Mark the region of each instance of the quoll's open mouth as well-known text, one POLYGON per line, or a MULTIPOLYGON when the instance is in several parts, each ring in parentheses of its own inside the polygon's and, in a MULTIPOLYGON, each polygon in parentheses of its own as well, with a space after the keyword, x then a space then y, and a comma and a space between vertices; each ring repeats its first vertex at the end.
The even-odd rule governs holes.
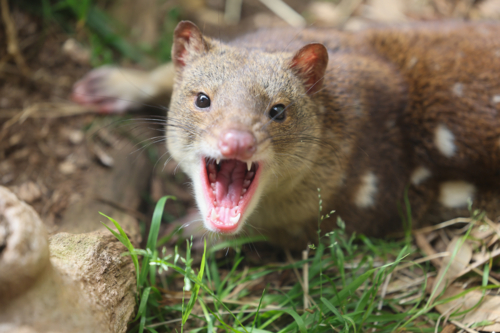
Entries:
POLYGON ((216 161, 208 158, 203 158, 202 161, 206 166, 202 170, 202 178, 203 190, 207 205, 207 214, 206 219, 213 231, 228 233, 233 233, 237 231, 244 213, 257 187, 260 174, 260 169, 258 163, 254 162, 245 162, 234 159, 216 161))

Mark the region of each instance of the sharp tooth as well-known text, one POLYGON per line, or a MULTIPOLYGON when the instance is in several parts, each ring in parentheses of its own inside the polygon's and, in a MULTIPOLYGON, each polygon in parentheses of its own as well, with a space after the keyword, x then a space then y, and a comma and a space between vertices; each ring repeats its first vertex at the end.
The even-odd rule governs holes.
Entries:
POLYGON ((217 159, 216 160, 217 165, 221 164, 220 163, 220 159, 221 158, 217 159))
POLYGON ((214 208, 213 207, 210 215, 210 219, 213 221, 216 221, 218 218, 218 216, 214 208))
POLYGON ((252 162, 250 161, 247 162, 247 167, 248 171, 250 171, 252 166, 252 162))
POLYGON ((234 224, 238 222, 241 216, 241 213, 238 214, 238 215, 234 217, 230 217, 230 222, 234 224))

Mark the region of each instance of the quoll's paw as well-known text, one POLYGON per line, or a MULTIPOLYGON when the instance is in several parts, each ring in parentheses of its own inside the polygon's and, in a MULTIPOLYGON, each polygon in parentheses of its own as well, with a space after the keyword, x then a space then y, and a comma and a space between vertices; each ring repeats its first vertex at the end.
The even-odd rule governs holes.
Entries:
POLYGON ((80 80, 74 84, 71 97, 73 101, 83 105, 94 107, 101 113, 122 113, 136 108, 141 105, 141 98, 144 94, 139 86, 141 82, 137 82, 142 73, 138 71, 124 69, 116 67, 105 66, 91 71, 80 80))

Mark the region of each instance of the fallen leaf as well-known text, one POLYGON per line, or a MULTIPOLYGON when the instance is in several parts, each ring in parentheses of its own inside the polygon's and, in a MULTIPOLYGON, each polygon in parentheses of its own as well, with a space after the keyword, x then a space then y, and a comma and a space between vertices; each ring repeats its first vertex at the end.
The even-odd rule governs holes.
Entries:
MULTIPOLYGON (((436 310, 441 313, 454 313, 472 309, 462 316, 457 317, 458 321, 466 325, 486 321, 494 322, 494 324, 482 327, 475 327, 476 330, 492 332, 495 331, 500 331, 500 296, 486 295, 481 299, 483 292, 478 290, 472 290, 464 296, 446 303, 437 305, 436 310), (481 301, 481 303, 475 309, 474 307, 481 301)), ((464 291, 461 287, 452 285, 448 287, 441 299, 452 297, 464 291)))
POLYGON ((432 302, 441 294, 445 287, 451 284, 468 265, 472 257, 472 246, 466 241, 464 242, 460 237, 454 237, 447 247, 447 251, 450 255, 442 259, 442 263, 432 289, 433 291, 431 295, 430 302, 432 302), (452 256, 456 250, 456 256, 452 256), (458 250, 455 248, 459 246, 458 250))

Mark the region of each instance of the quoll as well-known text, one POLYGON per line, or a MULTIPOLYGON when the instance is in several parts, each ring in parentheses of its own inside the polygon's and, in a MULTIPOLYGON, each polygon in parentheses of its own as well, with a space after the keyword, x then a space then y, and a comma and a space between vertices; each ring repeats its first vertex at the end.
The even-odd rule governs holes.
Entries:
MULTIPOLYGON (((171 95, 167 124, 167 143, 169 151, 192 180, 194 194, 206 228, 217 233, 235 234, 245 230, 266 234, 274 242, 286 247, 302 246, 309 239, 316 239, 318 212, 317 188, 321 188, 323 212, 333 211, 345 220, 347 231, 380 236, 401 229, 402 220, 398 207, 404 207, 404 195, 407 190, 414 225, 440 222, 450 218, 468 214, 468 199, 492 216, 499 215, 500 207, 500 28, 499 23, 425 23, 373 28, 357 32, 342 32, 330 29, 267 29, 243 36, 227 44, 203 35, 192 22, 182 21, 175 29, 172 55, 173 62, 148 73, 114 68, 104 68, 93 71, 75 85, 73 97, 79 103, 96 105, 102 112, 119 112, 133 107, 134 103, 171 95)), ((336 226, 334 217, 323 222, 322 230, 336 226)))

